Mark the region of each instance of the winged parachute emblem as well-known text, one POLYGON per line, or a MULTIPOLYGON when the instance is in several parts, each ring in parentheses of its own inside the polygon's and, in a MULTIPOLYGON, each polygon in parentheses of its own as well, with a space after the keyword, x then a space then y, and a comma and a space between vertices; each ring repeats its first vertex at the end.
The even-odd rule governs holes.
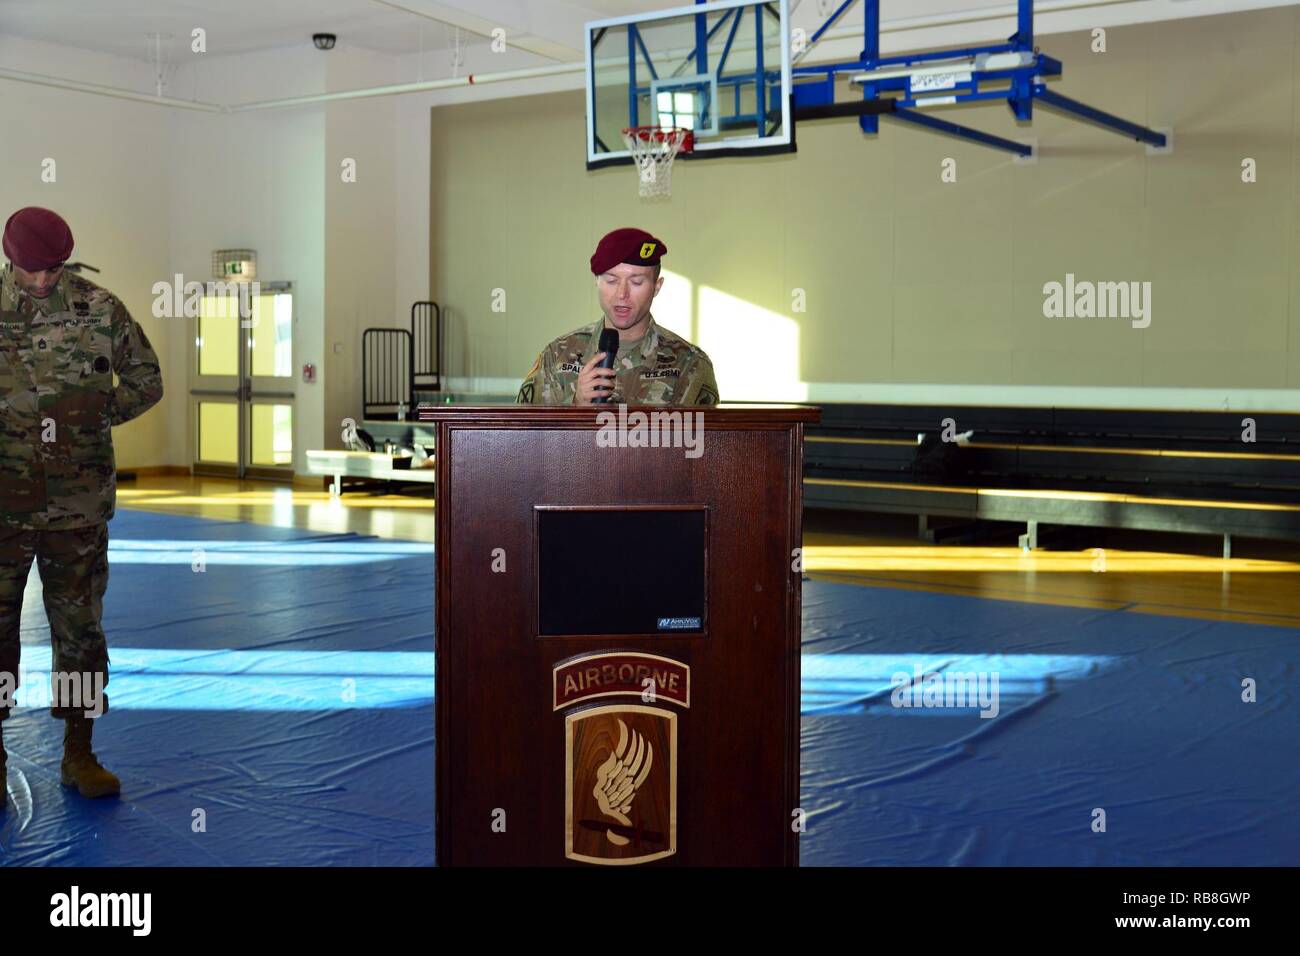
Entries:
MULTIPOLYGON (((619 718, 619 742, 606 761, 596 771, 596 783, 593 794, 602 813, 616 820, 625 827, 631 826, 630 812, 633 799, 650 772, 653 760, 653 748, 635 729, 629 733, 626 723, 619 718)), ((618 834, 612 828, 606 830, 606 838, 615 845, 622 846, 630 842, 628 837, 618 834)))

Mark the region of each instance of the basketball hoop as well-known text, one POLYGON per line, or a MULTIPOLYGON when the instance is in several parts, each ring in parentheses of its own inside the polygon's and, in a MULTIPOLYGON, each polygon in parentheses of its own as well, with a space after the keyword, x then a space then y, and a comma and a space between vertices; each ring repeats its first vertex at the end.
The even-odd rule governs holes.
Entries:
POLYGON ((623 138, 638 171, 640 197, 668 197, 671 193, 671 173, 674 160, 679 153, 689 153, 693 151, 693 132, 679 127, 641 126, 622 129, 623 138))

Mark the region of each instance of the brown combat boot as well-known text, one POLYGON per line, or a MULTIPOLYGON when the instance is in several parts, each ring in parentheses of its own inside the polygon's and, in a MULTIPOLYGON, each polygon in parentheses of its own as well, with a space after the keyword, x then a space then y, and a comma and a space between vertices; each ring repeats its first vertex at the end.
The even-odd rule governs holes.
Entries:
POLYGON ((76 787, 82 797, 93 798, 120 794, 120 780, 100 764, 91 750, 93 719, 84 717, 70 717, 65 719, 64 755, 61 765, 61 783, 65 786, 76 787))

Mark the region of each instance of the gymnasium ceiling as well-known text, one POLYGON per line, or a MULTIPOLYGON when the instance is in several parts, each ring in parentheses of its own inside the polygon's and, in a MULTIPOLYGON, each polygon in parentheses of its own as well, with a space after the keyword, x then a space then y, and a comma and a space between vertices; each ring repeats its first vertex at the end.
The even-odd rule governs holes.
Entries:
MULTIPOLYGON (((176 59, 187 49, 191 30, 197 25, 206 28, 209 53, 234 54, 309 44, 313 32, 335 32, 340 42, 393 56, 452 49, 456 43, 478 43, 496 27, 504 27, 513 45, 555 61, 580 60, 582 24, 589 20, 682 6, 688 0, 0 0, 0 35, 32 39, 147 61, 155 57, 154 34, 160 34, 163 59, 176 59)), ((1275 0, 1037 0, 1039 15, 1063 7, 1084 26, 1122 7, 1127 19, 1159 20, 1280 4, 1275 0)), ((930 18, 988 21, 994 11, 1014 12, 1015 0, 881 0, 884 27, 901 20, 922 22, 930 18)), ((814 28, 840 0, 791 0, 793 23, 814 28)), ((854 11, 841 23, 858 24, 862 14, 854 11)))

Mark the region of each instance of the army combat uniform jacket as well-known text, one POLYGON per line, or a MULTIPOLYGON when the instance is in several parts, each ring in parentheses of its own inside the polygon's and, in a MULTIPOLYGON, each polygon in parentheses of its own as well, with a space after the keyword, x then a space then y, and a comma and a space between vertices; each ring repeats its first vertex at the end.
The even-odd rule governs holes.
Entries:
POLYGON ((136 418, 160 400, 163 390, 159 361, 144 332, 116 297, 83 277, 65 271, 48 297, 39 300, 18 289, 11 265, 0 275, 0 527, 55 531, 87 527, 109 521, 115 510, 115 463, 110 427, 136 418))
MULTIPOLYGON (((711 362, 703 350, 659 325, 652 318, 641 341, 620 347, 613 366, 616 371, 610 403, 636 405, 716 405, 719 401, 718 387, 711 362)), ((603 318, 592 325, 577 330, 552 341, 536 360, 521 386, 516 399, 517 404, 572 404, 576 397, 578 376, 583 367, 599 352, 599 338, 605 323, 603 318)))

